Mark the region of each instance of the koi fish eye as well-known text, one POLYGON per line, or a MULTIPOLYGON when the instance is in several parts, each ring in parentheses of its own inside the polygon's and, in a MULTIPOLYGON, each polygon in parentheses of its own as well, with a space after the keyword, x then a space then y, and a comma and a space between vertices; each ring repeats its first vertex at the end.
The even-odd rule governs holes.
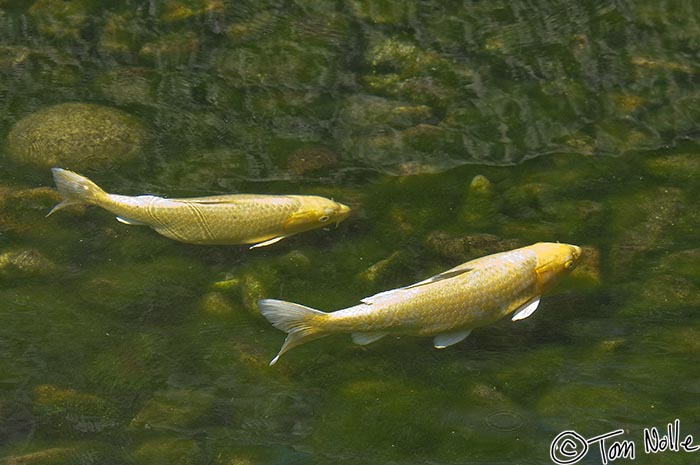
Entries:
POLYGON ((574 264, 573 260, 567 260, 564 265, 565 269, 569 270, 569 269, 573 268, 574 264))
POLYGON ((328 215, 324 215, 319 218, 319 221, 323 223, 328 221, 329 220, 329 216, 328 215))

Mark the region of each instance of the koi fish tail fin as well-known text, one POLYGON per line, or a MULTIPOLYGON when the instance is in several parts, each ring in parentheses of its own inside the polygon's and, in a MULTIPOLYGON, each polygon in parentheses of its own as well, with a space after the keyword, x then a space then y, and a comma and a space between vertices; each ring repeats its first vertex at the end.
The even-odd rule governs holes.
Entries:
POLYGON ((59 210, 71 205, 88 204, 97 204, 99 200, 107 195, 99 186, 85 177, 71 171, 58 168, 52 168, 53 177, 59 192, 64 200, 57 205, 46 215, 49 216, 59 210))
POLYGON ((277 328, 287 333, 287 336, 277 355, 270 361, 270 366, 274 365, 284 353, 297 346, 315 339, 326 336, 328 332, 323 330, 320 324, 328 315, 327 313, 295 303, 272 299, 263 299, 258 301, 258 307, 261 314, 277 328))

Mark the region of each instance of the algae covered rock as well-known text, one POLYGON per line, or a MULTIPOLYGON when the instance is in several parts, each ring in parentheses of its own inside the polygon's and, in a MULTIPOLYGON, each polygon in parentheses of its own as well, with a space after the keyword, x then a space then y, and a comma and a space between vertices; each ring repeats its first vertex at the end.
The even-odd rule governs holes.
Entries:
POLYGON ((459 220, 465 227, 474 230, 483 230, 493 225, 498 216, 499 205, 494 193, 494 189, 492 184, 484 175, 476 175, 470 183, 464 204, 459 214, 459 220))
POLYGON ((376 262, 363 271, 357 274, 356 279, 364 283, 375 285, 387 280, 391 276, 399 273, 403 267, 405 259, 404 254, 399 251, 395 251, 387 257, 376 262))
POLYGON ((201 421, 203 417, 210 413, 216 400, 215 396, 209 392, 186 389, 177 389, 158 394, 152 399, 147 402, 131 421, 130 426, 137 428, 146 428, 179 429, 195 427, 201 421))
POLYGON ((134 463, 141 465, 196 465, 205 463, 203 450, 195 440, 175 438, 166 437, 166 438, 155 439, 145 442, 135 449, 131 454, 134 463))
POLYGON ((27 116, 15 124, 8 136, 7 145, 9 154, 15 161, 44 168, 62 166, 77 170, 106 168, 132 160, 141 153, 148 139, 148 131, 138 119, 120 110, 99 105, 80 103, 65 103, 43 109, 27 116))
POLYGON ((447 233, 438 231, 434 231, 427 236, 426 245, 432 250, 443 257, 463 261, 499 252, 510 250, 524 245, 515 239, 503 239, 497 236, 490 234, 476 234, 461 236, 451 235, 447 233))
POLYGON ((13 278, 34 276, 52 273, 58 269, 56 265, 39 251, 35 249, 26 249, 22 250, 11 250, 0 253, 0 277, 7 278, 13 278))
POLYGON ((82 434, 97 433, 114 428, 119 424, 115 408, 106 401, 92 394, 85 393, 72 389, 49 384, 37 386, 34 390, 34 413, 39 423, 47 426, 55 431, 64 433, 68 432, 82 434))
POLYGON ((41 447, 31 444, 20 452, 13 453, 1 458, 3 464, 10 465, 120 465, 129 463, 118 448, 105 443, 95 442, 78 442, 58 443, 48 446, 41 443, 41 447))
MULTIPOLYGON (((258 313, 257 301, 270 295, 269 290, 277 283, 278 277, 277 270, 268 266, 251 266, 250 268, 231 274, 212 284, 212 287, 216 290, 229 292, 237 297, 236 301, 241 303, 243 308, 252 314, 257 315, 258 313)), ((221 300, 223 296, 215 297, 217 302, 216 306, 221 308, 222 304, 221 300)), ((216 303, 211 300, 210 304, 216 303)))
POLYGON ((157 40, 150 42, 144 44, 139 51, 139 56, 148 61, 152 61, 156 63, 166 63, 175 65, 188 63, 195 57, 201 46, 201 41, 196 34, 189 32, 184 34, 177 33, 168 35, 161 37, 157 40))
POLYGON ((75 39, 79 38, 80 32, 87 24, 90 18, 90 13, 96 4, 90 0, 74 0, 70 1, 56 0, 36 0, 28 11, 29 15, 33 18, 39 31, 43 34, 57 38, 71 38, 75 39))
POLYGON ((652 176, 679 182, 696 182, 700 177, 700 154, 689 153, 683 154, 674 154, 647 159, 644 163, 646 170, 652 176))
POLYGON ((25 238, 35 236, 48 237, 56 233, 55 229, 49 235, 50 223, 46 222, 44 217, 51 207, 61 201, 60 195, 55 189, 47 188, 18 189, 10 187, 0 187, 0 234, 12 233, 25 238))
POLYGON ((613 200, 611 207, 613 212, 611 226, 616 238, 614 246, 611 250, 609 260, 615 274, 621 277, 627 276, 631 267, 648 254, 668 247, 673 241, 672 233, 678 229, 679 220, 686 216, 690 210, 687 206, 686 193, 677 188, 658 187, 644 192, 636 192, 613 200))
POLYGON ((287 167, 290 172, 295 175, 303 175, 307 173, 316 173, 324 171, 337 165, 338 159, 334 153, 325 149, 317 147, 303 147, 290 154, 287 160, 287 167))
POLYGON ((199 303, 199 309, 204 315, 218 317, 216 316, 225 317, 237 313, 238 309, 227 295, 221 292, 210 292, 204 295, 203 295, 199 303))

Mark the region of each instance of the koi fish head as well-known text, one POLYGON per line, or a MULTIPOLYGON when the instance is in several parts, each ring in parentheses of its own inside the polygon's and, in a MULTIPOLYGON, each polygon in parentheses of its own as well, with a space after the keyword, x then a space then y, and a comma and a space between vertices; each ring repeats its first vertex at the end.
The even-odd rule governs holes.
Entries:
POLYGON ((283 229, 285 234, 292 234, 324 226, 328 224, 334 223, 338 224, 346 218, 350 212, 350 208, 345 205, 323 197, 313 196, 298 196, 297 198, 300 202, 300 208, 284 222, 283 229))
POLYGON ((575 268, 581 257, 581 248, 574 245, 555 243, 538 243, 531 246, 531 250, 536 254, 537 259, 537 263, 535 271, 537 276, 537 284, 542 292, 552 287, 561 277, 565 276, 575 268))

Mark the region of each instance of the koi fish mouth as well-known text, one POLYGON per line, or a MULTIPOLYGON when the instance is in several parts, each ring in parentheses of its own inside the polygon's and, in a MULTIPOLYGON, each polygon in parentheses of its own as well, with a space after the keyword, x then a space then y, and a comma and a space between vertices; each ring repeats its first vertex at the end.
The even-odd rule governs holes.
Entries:
POLYGON ((347 206, 343 204, 338 203, 339 208, 338 209, 336 215, 335 221, 336 227, 337 228, 339 224, 349 216, 351 209, 347 206))

